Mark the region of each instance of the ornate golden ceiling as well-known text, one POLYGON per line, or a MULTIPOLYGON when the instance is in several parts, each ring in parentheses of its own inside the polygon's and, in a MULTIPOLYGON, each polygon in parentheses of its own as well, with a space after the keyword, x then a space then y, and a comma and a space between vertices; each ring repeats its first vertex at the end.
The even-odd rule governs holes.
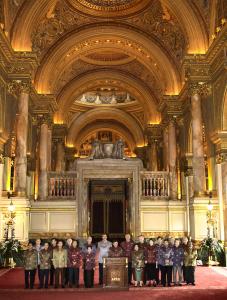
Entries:
MULTIPOLYGON (((202 54, 207 51, 211 33, 212 1, 194 0, 33 0, 4 0, 0 6, 0 11, 7 11, 4 18, 0 18, 1 27, 3 26, 13 48, 18 53, 32 52, 31 55, 36 56, 38 62, 32 73, 32 80, 38 94, 49 94, 56 98, 57 104, 56 121, 71 124, 92 108, 90 104, 74 100, 79 99, 88 92, 100 90, 107 86, 112 90, 118 88, 126 94, 132 95, 137 101, 129 101, 121 105, 121 116, 124 126, 132 125, 131 118, 135 121, 134 131, 138 133, 137 138, 141 141, 141 134, 138 127, 145 128, 148 123, 156 123, 160 121, 159 105, 163 101, 164 95, 178 95, 182 88, 185 80, 182 66, 186 54, 202 54)), ((94 112, 94 118, 98 117, 107 123, 108 115, 106 110, 94 112)), ((89 126, 78 120, 77 125, 89 126)), ((17 67, 21 70, 26 67, 20 66, 18 61, 17 67)), ((117 118, 117 110, 111 116, 117 118)))

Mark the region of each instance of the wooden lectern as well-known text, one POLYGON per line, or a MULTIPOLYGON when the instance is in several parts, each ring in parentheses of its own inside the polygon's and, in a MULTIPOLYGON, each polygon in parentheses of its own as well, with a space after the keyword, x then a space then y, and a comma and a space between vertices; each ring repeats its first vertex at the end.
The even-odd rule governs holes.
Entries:
POLYGON ((103 258, 103 286, 104 288, 123 289, 128 289, 128 259, 125 257, 118 257, 114 258, 107 257, 103 258))

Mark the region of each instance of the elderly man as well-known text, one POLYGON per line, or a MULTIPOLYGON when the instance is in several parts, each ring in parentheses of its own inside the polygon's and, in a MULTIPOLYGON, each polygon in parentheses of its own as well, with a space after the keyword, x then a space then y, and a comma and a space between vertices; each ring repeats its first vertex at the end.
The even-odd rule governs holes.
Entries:
POLYGON ((102 239, 99 243, 98 241, 98 249, 99 255, 98 253, 99 270, 99 284, 102 285, 103 283, 103 257, 108 257, 108 253, 110 248, 112 245, 112 243, 111 242, 107 240, 107 235, 105 234, 102 235, 102 239))

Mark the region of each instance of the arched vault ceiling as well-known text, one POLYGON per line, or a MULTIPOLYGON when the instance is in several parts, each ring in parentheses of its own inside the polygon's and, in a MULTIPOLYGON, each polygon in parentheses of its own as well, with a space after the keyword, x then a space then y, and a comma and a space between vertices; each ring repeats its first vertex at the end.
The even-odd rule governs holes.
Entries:
POLYGON ((124 140, 127 141, 127 142, 129 146, 132 151, 135 149, 136 145, 135 136, 134 138, 134 133, 127 128, 122 124, 116 121, 110 121, 106 120, 108 121, 101 121, 103 122, 97 121, 93 122, 85 126, 85 127, 81 129, 77 136, 74 137, 74 142, 73 144, 76 149, 78 149, 80 145, 84 142, 89 135, 93 133, 101 130, 105 131, 112 131, 123 136, 124 140))
POLYGON ((157 110, 157 101, 151 91, 144 82, 143 80, 136 78, 129 74, 124 72, 120 72, 111 70, 100 70, 95 72, 88 72, 79 78, 76 78, 66 85, 60 94, 57 100, 59 106, 58 119, 64 120, 66 112, 70 110, 76 98, 80 96, 88 90, 105 84, 109 84, 113 86, 117 84, 131 93, 136 96, 138 101, 145 112, 145 118, 147 122, 152 123, 158 123, 160 120, 160 114, 157 110))
MULTIPOLYGON (((185 38, 190 53, 196 53, 207 50, 208 42, 207 34, 205 30, 205 26, 201 19, 201 15, 193 7, 191 1, 183 0, 149 0, 138 1, 143 4, 149 2, 149 5, 141 5, 147 8, 142 11, 138 9, 132 15, 122 18, 127 10, 118 11, 117 16, 113 18, 108 17, 107 21, 113 20, 120 16, 121 21, 138 27, 157 36, 161 40, 166 41, 165 47, 172 46, 171 52, 177 49, 174 41, 168 40, 169 33, 175 33, 174 37, 175 41, 178 37, 185 38), (167 29, 166 35, 163 29, 167 29), (170 31, 174 28, 173 32, 170 31)), ((40 0, 38 1, 26 1, 22 7, 15 21, 11 32, 12 44, 15 50, 31 50, 32 46, 31 36, 37 38, 42 35, 44 39, 40 42, 42 47, 48 47, 55 42, 58 37, 75 27, 95 22, 101 18, 95 16, 95 8, 89 14, 72 5, 68 5, 66 0, 59 1, 55 0, 40 0), (44 30, 43 35, 40 32, 44 30)), ((99 1, 103 6, 105 10, 105 1, 99 1)), ((81 1, 67 0, 70 2, 83 2, 81 1)), ((82 1, 85 3, 90 1, 82 1)), ((177 40, 178 45, 180 40, 177 40)))
POLYGON ((166 94, 178 94, 181 87, 181 81, 178 69, 165 50, 152 40, 126 27, 117 27, 113 25, 102 25, 98 30, 92 26, 82 30, 73 32, 64 37, 64 40, 59 40, 44 57, 39 68, 35 81, 35 85, 38 91, 45 93, 51 93, 48 83, 50 80, 55 82, 56 71, 61 69, 63 73, 80 55, 92 50, 94 51, 100 47, 112 47, 120 50, 124 53, 136 58, 139 62, 147 67, 151 73, 156 75, 157 81, 162 82, 165 86, 164 90, 166 94))
POLYGON ((99 120, 109 121, 114 120, 121 124, 130 131, 135 140, 138 145, 144 145, 144 139, 143 132, 141 128, 137 122, 132 116, 121 110, 114 108, 110 110, 104 107, 102 108, 95 108, 90 110, 85 113, 74 119, 68 131, 67 142, 69 144, 73 144, 74 146, 75 141, 75 137, 79 135, 80 131, 88 125, 99 120))

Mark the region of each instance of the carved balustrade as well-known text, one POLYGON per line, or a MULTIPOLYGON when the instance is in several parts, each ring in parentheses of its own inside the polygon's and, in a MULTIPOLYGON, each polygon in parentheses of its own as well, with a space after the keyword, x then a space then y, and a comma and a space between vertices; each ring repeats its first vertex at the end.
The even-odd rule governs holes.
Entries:
POLYGON ((156 199, 156 198, 163 199, 168 199, 169 197, 169 173, 167 172, 161 172, 143 171, 142 173, 141 171, 142 191, 142 197, 156 199))
POLYGON ((60 172, 62 173, 54 172, 49 172, 48 175, 48 198, 51 199, 72 199, 70 198, 76 199, 76 195, 77 173, 75 172, 69 171, 71 172, 60 172))

